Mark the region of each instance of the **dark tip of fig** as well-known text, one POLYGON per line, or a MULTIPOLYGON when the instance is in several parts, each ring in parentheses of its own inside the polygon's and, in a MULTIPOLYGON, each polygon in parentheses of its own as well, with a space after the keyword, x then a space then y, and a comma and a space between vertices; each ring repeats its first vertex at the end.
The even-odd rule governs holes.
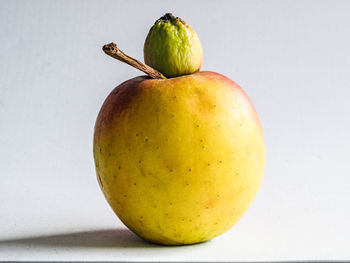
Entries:
POLYGON ((174 19, 176 19, 176 17, 171 14, 173 13, 166 13, 165 15, 158 19, 155 23, 155 24, 160 21, 170 21, 174 19))

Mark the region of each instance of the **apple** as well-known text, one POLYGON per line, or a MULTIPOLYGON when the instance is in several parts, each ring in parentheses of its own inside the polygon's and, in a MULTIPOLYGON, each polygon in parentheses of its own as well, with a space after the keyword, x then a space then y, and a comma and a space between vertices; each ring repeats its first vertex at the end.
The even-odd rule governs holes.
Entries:
POLYGON ((228 78, 215 72, 203 71, 171 78, 167 78, 160 72, 128 56, 119 50, 114 43, 103 46, 104 52, 145 72, 150 76, 141 76, 126 81, 114 89, 105 100, 96 120, 94 135, 94 157, 99 184, 108 202, 116 214, 125 225, 143 239, 159 244, 174 245, 191 244, 209 240, 227 231, 241 218, 252 202, 259 188, 263 175, 265 160, 265 145, 260 121, 252 103, 245 92, 234 82, 228 78))

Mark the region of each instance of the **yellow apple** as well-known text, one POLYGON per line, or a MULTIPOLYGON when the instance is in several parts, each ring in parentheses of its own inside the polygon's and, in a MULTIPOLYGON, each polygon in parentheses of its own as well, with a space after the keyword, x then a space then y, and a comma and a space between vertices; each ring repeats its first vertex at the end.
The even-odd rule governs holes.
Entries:
POLYGON ((140 237, 155 243, 172 245, 197 243, 212 239, 231 228, 242 216, 254 199, 262 179, 265 162, 265 150, 263 134, 257 114, 252 103, 244 91, 234 82, 225 76, 212 72, 200 72, 169 79, 154 79, 144 76, 131 79, 123 83, 113 90, 105 101, 100 111, 95 125, 94 140, 94 156, 99 184, 109 204, 123 223, 140 237))

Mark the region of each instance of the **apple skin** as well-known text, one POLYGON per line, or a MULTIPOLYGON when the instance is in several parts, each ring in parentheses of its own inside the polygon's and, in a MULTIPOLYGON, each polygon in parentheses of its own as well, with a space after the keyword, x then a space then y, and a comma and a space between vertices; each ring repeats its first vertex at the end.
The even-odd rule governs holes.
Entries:
POLYGON ((257 114, 252 103, 245 93, 236 83, 224 76, 213 72, 200 72, 192 74, 164 80, 145 77, 137 77, 124 82, 113 90, 104 102, 96 121, 94 136, 94 157, 99 184, 108 202, 121 221, 130 229, 142 238, 155 243, 170 245, 192 244, 209 240, 230 229, 243 215, 255 197, 262 179, 265 163, 265 148, 262 130, 257 114))

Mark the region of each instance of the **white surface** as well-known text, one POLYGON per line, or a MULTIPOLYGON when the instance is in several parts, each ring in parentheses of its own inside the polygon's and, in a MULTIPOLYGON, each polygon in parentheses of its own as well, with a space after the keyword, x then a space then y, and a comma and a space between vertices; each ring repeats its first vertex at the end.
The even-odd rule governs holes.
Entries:
POLYGON ((349 210, 350 192, 349 151, 350 115, 350 34, 350 1, 210 1, 138 1, 2 1, 0 5, 0 201, 0 260, 229 260, 233 261, 317 259, 350 260, 350 214, 349 210), (232 230, 210 242, 194 246, 176 247, 161 247, 144 243, 123 227, 105 201, 96 181, 92 155, 92 138, 94 122, 101 104, 111 89, 123 81, 141 73, 104 55, 100 48, 104 44, 114 40, 126 53, 141 59, 143 42, 150 26, 168 10, 193 25, 201 38, 206 53, 203 69, 216 71, 230 77, 242 86, 254 102, 263 124, 267 148, 267 163, 263 185, 253 205, 243 218, 232 230))

